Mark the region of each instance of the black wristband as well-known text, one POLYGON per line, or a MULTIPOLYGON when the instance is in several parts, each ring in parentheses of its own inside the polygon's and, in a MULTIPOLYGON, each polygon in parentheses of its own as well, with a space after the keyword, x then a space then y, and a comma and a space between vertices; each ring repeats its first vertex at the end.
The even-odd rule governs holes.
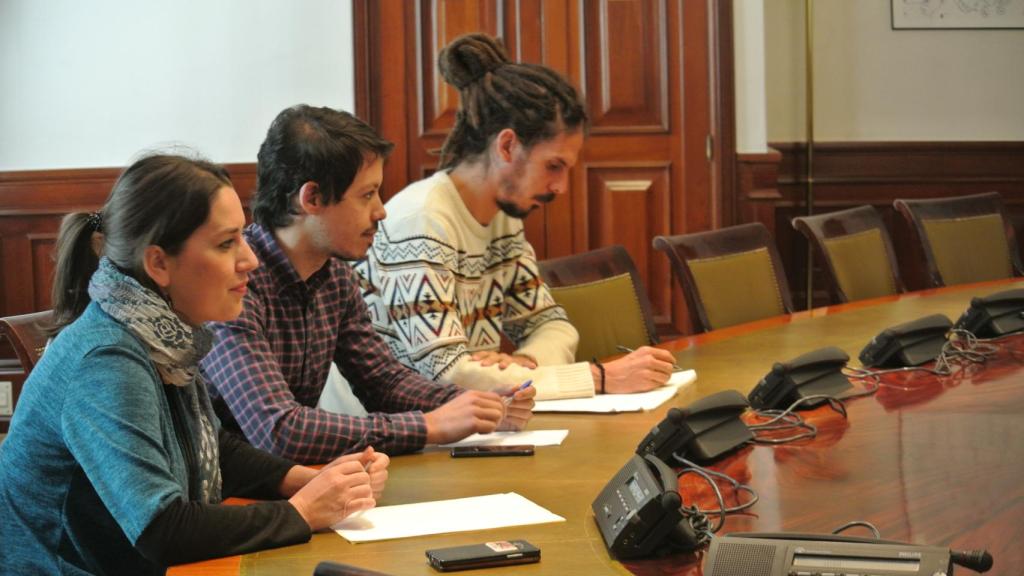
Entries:
POLYGON ((594 357, 591 361, 592 364, 597 367, 600 374, 600 393, 605 395, 605 369, 603 365, 594 357))

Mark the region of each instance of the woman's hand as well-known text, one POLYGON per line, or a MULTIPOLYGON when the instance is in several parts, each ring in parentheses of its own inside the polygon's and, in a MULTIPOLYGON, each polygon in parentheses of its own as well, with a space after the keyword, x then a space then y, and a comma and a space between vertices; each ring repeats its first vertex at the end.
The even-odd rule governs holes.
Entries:
POLYGON ((333 462, 324 468, 304 486, 295 493, 289 500, 314 532, 329 528, 355 512, 372 508, 376 505, 370 481, 370 475, 364 468, 362 463, 355 458, 342 462, 333 462))
POLYGON ((386 454, 376 451, 371 447, 367 447, 363 452, 344 455, 325 465, 321 472, 345 462, 358 461, 370 477, 370 483, 375 499, 380 499, 389 476, 388 469, 390 459, 386 454))

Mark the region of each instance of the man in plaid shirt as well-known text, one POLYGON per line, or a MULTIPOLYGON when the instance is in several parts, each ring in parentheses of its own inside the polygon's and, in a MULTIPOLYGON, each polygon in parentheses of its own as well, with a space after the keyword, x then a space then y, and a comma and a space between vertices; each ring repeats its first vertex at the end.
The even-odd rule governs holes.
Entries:
POLYGON ((471 434, 522 428, 532 414, 534 388, 516 391, 507 405, 501 395, 436 383, 401 365, 372 327, 353 270, 343 260, 363 258, 385 213, 379 193, 383 162, 393 146, 368 126, 346 112, 300 105, 284 110, 273 122, 258 154, 258 186, 252 205, 254 221, 243 233, 263 266, 250 273, 242 313, 236 321, 214 324, 215 346, 200 364, 217 412, 228 429, 240 429, 252 444, 299 463, 321 463, 368 446, 393 454, 420 450, 425 444, 457 441, 471 434), (370 414, 360 417, 332 413, 316 408, 333 360, 370 414))

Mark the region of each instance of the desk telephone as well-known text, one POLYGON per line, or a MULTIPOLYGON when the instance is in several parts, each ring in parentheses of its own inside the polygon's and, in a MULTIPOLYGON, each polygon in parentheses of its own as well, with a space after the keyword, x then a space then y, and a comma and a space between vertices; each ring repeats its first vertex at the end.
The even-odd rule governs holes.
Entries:
POLYGON ((749 409, 749 404, 742 394, 734 390, 726 390, 703 398, 683 409, 671 408, 664 419, 652 429, 638 445, 636 452, 641 455, 652 454, 665 462, 672 462, 672 455, 676 454, 698 461, 712 460, 752 439, 753 435, 739 417, 744 412, 749 409))
POLYGON ((691 551, 705 544, 706 535, 698 535, 693 521, 684 513, 682 499, 678 491, 678 474, 667 464, 675 454, 697 460, 710 460, 751 440, 754 436, 738 416, 750 407, 743 395, 733 389, 705 397, 683 409, 671 408, 663 420, 652 429, 638 445, 636 452, 608 483, 592 504, 596 521, 609 550, 618 558, 634 558, 672 550, 691 551))
POLYGON ((949 318, 941 314, 935 314, 885 329, 869 342, 861 352, 859 358, 864 367, 896 367, 917 366, 937 358, 946 342, 946 335, 953 326, 949 318))
POLYGON ((678 479, 675 471, 656 456, 634 454, 604 488, 592 505, 596 521, 607 547, 614 556, 624 559, 646 556, 659 552, 673 550, 692 550, 701 546, 696 531, 683 514, 681 497, 678 491, 678 479))
MULTIPOLYGON (((853 387, 842 371, 850 357, 837 347, 826 347, 806 353, 785 363, 775 363, 770 371, 755 387, 748 396, 751 406, 757 409, 784 409, 799 399, 815 395, 837 397, 853 387)), ((820 404, 826 400, 808 402, 805 406, 812 407, 820 404)))
POLYGON ((703 570, 704 576, 822 576, 826 575, 891 576, 953 576, 953 563, 980 572, 985 572, 992 567, 992 558, 986 551, 954 552, 947 548, 829 534, 765 533, 738 533, 715 538, 711 543, 703 570))
POLYGON ((1024 330, 1024 289, 1011 289, 986 296, 972 298, 970 306, 957 321, 955 327, 966 330, 979 337, 984 338, 995 337, 1024 330))

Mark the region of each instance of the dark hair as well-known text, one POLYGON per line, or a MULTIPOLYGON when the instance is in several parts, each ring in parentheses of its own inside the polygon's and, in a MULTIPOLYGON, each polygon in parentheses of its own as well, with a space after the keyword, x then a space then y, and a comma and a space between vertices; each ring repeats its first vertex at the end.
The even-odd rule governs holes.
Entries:
POLYGON ((487 35, 478 33, 458 37, 440 52, 438 64, 441 75, 460 92, 460 104, 453 127, 442 148, 440 163, 442 169, 450 168, 485 151, 495 135, 505 128, 511 128, 525 147, 547 140, 562 132, 575 130, 585 126, 587 119, 585 108, 573 86, 561 75, 546 66, 511 62, 497 40, 487 35))
POLYGON ((312 107, 304 104, 285 109, 274 119, 258 152, 257 175, 257 190, 252 203, 253 220, 271 230, 289 225, 295 213, 294 196, 305 182, 314 181, 320 186, 324 202, 329 204, 338 202, 368 159, 386 158, 393 148, 393 144, 379 136, 373 128, 349 113, 325 107, 312 107))
POLYGON ((151 245, 159 246, 170 255, 178 254, 191 234, 207 220, 213 198, 222 187, 233 185, 224 167, 202 160, 173 155, 156 154, 143 157, 121 173, 99 214, 73 213, 65 216, 61 224, 56 245, 56 263, 52 297, 54 309, 54 334, 79 317, 89 303, 88 282, 98 266, 97 244, 102 243, 102 254, 110 259, 113 264, 145 286, 155 288, 143 267, 144 250, 151 245))

